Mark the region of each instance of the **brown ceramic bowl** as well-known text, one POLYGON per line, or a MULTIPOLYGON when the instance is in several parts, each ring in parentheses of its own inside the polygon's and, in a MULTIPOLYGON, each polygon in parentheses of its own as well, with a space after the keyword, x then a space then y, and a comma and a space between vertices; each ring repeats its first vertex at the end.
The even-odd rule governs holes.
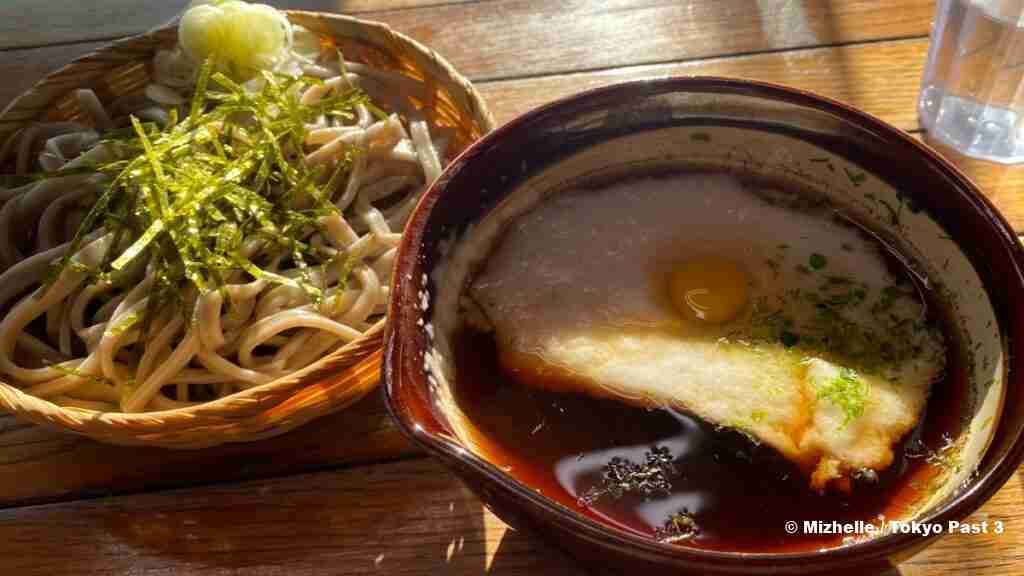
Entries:
POLYGON ((738 553, 705 551, 667 545, 592 521, 538 494, 481 458, 461 423, 466 416, 455 405, 438 343, 450 326, 455 304, 452 298, 437 299, 440 277, 448 285, 461 286, 469 266, 457 256, 471 226, 494 210, 506 209, 528 190, 550 188, 584 174, 630 166, 685 162, 755 171, 813 186, 869 222, 873 230, 898 241, 943 291, 966 350, 975 350, 968 367, 960 436, 954 438, 959 466, 950 468, 908 516, 925 523, 965 519, 1001 487, 1024 458, 1024 371, 1024 282, 1022 250, 1011 227, 963 174, 925 145, 883 122, 842 104, 801 91, 758 82, 700 77, 640 81, 594 90, 541 107, 488 134, 455 160, 426 194, 413 215, 402 242, 391 297, 384 366, 385 394, 392 414, 407 433, 452 468, 494 512, 513 526, 530 529, 584 562, 615 572, 651 574, 697 573, 796 574, 833 572, 862 574, 893 565, 926 547, 935 537, 893 533, 808 553, 738 553))

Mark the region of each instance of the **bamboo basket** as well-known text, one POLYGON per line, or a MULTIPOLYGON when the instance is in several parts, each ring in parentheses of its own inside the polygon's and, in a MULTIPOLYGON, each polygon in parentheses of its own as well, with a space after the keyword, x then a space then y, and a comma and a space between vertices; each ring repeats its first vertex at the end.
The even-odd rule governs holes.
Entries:
MULTIPOLYGON (((128 414, 61 407, 0 381, 0 407, 26 420, 115 444, 160 446, 176 448, 200 448, 230 442, 250 441, 281 434, 317 417, 347 407, 374 389, 378 382, 384 320, 379 321, 361 337, 310 366, 287 377, 210 402, 182 409, 128 414)), ((477 90, 442 57, 419 43, 381 24, 333 14, 289 11, 288 19, 335 43, 349 59, 399 72, 426 81, 432 101, 421 103, 436 124, 453 127, 457 131, 447 161, 493 127, 493 120, 477 90)), ((149 80, 151 60, 157 49, 173 47, 176 42, 176 22, 149 32, 112 43, 50 74, 14 101, 0 115, 0 143, 37 120, 72 120, 89 123, 69 93, 80 87, 92 88, 104 103, 141 91, 149 80)))

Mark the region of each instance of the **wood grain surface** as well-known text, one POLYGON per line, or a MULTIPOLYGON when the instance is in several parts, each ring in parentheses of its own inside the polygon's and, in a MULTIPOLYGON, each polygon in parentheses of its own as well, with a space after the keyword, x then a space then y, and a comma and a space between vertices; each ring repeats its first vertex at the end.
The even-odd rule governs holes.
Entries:
MULTIPOLYGON (((510 530, 438 463, 430 458, 282 478, 0 511, 0 559, 9 574, 45 574, 49 576, 87 574, 227 574, 304 576, 317 574, 360 575, 371 573, 434 576, 438 574, 510 576, 545 574, 581 575, 587 572, 527 532, 510 530)), ((949 535, 899 568, 904 576, 947 574, 1019 574, 1024 557, 1024 475, 1018 473, 1000 493, 968 521, 1003 522, 1003 534, 949 535)))
POLYGON ((715 75, 757 79, 797 87, 848 103, 877 116, 904 130, 916 130, 918 125, 915 107, 927 44, 926 38, 823 48, 814 48, 734 57, 706 59, 666 64, 622 67, 604 71, 575 73, 478 83, 478 87, 498 122, 502 123, 524 111, 557 98, 570 95, 583 90, 625 81, 653 77, 679 75, 715 75), (886 82, 874 82, 874 76, 884 69, 886 82))
MULTIPOLYGON (((526 532, 512 530, 489 512, 439 464, 423 456, 391 423, 377 393, 352 408, 273 439, 194 452, 109 446, 0 417, 0 525, 0 575, 103 574, 438 574, 514 576, 540 574, 584 574, 584 570, 526 532)), ((477 83, 500 124, 537 105, 586 89, 626 80, 677 74, 710 74, 752 78, 795 86, 847 102, 910 132, 919 132, 915 108, 934 6, 931 0, 607 0, 274 0, 276 6, 345 12, 384 22, 434 48, 477 83)), ((103 2, 7 0, 0 7, 0 107, 50 71, 111 39, 143 31, 171 19, 189 0, 107 0, 103 2)), ((971 520, 1003 521, 1004 534, 949 536, 900 568, 902 575, 1024 574, 1024 472, 1020 471, 971 520)), ((1024 169, 965 159, 940 148, 970 175, 1020 231, 1024 228, 1024 169)))
POLYGON ((368 15, 426 42, 473 80, 510 78, 672 61, 913 36, 927 36, 933 4, 927 0, 902 0, 892 9, 880 11, 878 2, 870 0, 762 0, 755 2, 722 1, 626 0, 565 0, 554 2, 539 0, 498 0, 368 15))

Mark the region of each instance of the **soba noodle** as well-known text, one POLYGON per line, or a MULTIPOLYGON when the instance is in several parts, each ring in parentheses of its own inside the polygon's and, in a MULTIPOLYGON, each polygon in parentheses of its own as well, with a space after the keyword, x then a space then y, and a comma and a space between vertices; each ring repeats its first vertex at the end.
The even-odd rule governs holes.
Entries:
MULTIPOLYGON (((134 176, 90 167, 127 165, 143 156, 136 170, 153 170, 157 187, 161 169, 145 163, 147 136, 156 139, 195 118, 189 106, 199 72, 180 50, 159 52, 154 61, 154 80, 143 92, 105 106, 91 89, 76 90, 73 97, 87 122, 51 122, 30 125, 7 141, 0 152, 0 165, 13 166, 16 176, 45 175, 17 187, 0 190, 0 307, 9 310, 0 322, 0 373, 25 391, 61 405, 92 410, 136 412, 180 407, 214 399, 285 376, 314 362, 336 348, 359 338, 384 312, 390 273, 404 223, 427 183, 439 175, 451 134, 431 123, 416 104, 428 102, 427 87, 419 80, 328 55, 320 57, 294 52, 275 67, 280 76, 262 75, 243 85, 247 95, 285 87, 305 111, 350 95, 351 109, 345 113, 325 113, 302 125, 302 150, 279 146, 306 175, 313 174, 324 206, 300 226, 259 228, 258 233, 236 239, 239 264, 204 271, 208 283, 188 269, 188 254, 180 255, 184 273, 168 286, 166 248, 175 242, 143 237, 163 232, 158 225, 127 235, 104 224, 110 213, 91 214, 109 191, 134 176), (125 156, 124 136, 134 130, 144 145, 135 157, 125 156), (285 75, 323 78, 270 86, 285 75), (303 262, 311 254, 320 259, 317 265, 303 262), (274 240, 286 229, 292 236, 274 240)), ((270 120, 247 117, 202 125, 208 137, 190 136, 188 154, 220 155, 222 147, 244 148, 247 128, 285 117, 279 106, 270 120)), ((319 210, 315 194, 285 194, 271 177, 261 195, 287 198, 289 214, 319 210)), ((193 208, 207 223, 213 202, 193 208)), ((311 34, 295 27, 295 46, 311 34)), ((222 228, 241 230, 243 225, 228 218, 222 228)), ((254 171, 243 184, 251 189, 260 176, 254 171)), ((191 238, 173 240, 188 248, 191 238)))

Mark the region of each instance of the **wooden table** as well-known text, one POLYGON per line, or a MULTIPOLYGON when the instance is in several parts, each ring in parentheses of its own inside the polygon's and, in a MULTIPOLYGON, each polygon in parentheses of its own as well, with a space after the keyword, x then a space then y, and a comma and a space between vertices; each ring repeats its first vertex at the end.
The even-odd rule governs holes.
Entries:
MULTIPOLYGON (((377 393, 351 408, 273 440, 194 451, 112 447, 0 417, 0 575, 115 574, 337 574, 474 575, 583 574, 582 570, 543 542, 507 528, 442 467, 412 446, 390 422, 377 393)), ((849 102, 913 134, 919 133, 915 107, 933 9, 931 0, 584 0, 562 1, 484 0, 280 0, 278 6, 350 13, 385 22, 438 50, 478 85, 499 123, 548 100, 587 88, 629 79, 674 74, 714 74, 747 77, 793 85, 849 102)), ((3 0, 0 11, 0 107, 47 72, 115 38, 143 31, 170 19, 188 0, 3 0)), ((1024 471, 1020 471, 971 520, 1003 520, 1005 534, 949 536, 899 569, 903 574, 1024 574, 1024 471)), ((958 160, 1019 230, 1024 228, 1024 170, 958 160)))

